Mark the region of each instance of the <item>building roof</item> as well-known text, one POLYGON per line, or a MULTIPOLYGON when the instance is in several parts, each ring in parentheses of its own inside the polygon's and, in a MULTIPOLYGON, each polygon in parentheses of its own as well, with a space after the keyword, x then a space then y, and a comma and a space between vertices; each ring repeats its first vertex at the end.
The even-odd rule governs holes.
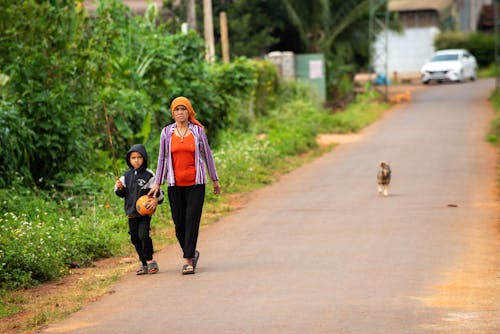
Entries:
MULTIPOLYGON (((486 31, 493 32, 494 30, 495 24, 494 5, 483 5, 480 12, 479 17, 477 24, 477 26, 478 30, 482 31, 486 31)), ((497 9, 497 13, 499 18, 500 16, 500 6, 498 6, 497 9)))
POLYGON ((388 0, 388 10, 392 12, 417 11, 430 10, 434 10, 440 13, 448 9, 452 6, 453 0, 388 0))

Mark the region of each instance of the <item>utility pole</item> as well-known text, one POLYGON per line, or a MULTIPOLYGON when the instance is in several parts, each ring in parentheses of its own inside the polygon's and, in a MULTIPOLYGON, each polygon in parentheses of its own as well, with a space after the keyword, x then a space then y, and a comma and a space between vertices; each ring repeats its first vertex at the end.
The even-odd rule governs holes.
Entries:
POLYGON ((188 30, 196 30, 196 11, 195 0, 187 0, 187 16, 188 30))
POLYGON ((500 0, 494 0, 493 2, 494 20, 494 36, 495 62, 495 66, 496 86, 496 90, 500 90, 500 66, 499 43, 499 27, 500 21, 498 10, 499 12, 499 4, 500 0))
POLYGON ((211 0, 203 0, 204 27, 205 48, 206 50, 206 60, 211 63, 215 60, 214 32, 213 27, 212 3, 211 0))
POLYGON ((376 73, 376 68, 384 72, 384 96, 387 101, 388 98, 388 81, 390 76, 388 72, 388 32, 389 14, 387 10, 385 11, 383 21, 376 15, 377 10, 382 6, 387 4, 387 0, 370 0, 369 7, 369 39, 368 48, 369 60, 370 82, 373 83, 372 73, 381 74, 382 73, 376 73), (380 33, 384 34, 383 38, 378 39, 381 44, 381 47, 377 49, 374 45, 374 43, 380 33))
POLYGON ((222 57, 223 61, 225 64, 230 62, 229 45, 228 29, 227 22, 227 18, 226 14, 223 10, 221 13, 220 11, 220 27, 222 51, 222 57))

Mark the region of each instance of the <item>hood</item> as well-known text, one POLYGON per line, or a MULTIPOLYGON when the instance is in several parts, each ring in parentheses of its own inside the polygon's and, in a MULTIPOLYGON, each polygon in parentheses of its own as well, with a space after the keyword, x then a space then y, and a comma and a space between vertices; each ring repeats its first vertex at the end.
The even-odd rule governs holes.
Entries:
POLYGON ((460 66, 460 64, 456 61, 441 61, 437 62, 429 62, 425 64, 422 68, 422 71, 440 71, 457 70, 460 66))
POLYGON ((146 149, 144 145, 140 144, 134 144, 128 151, 126 157, 126 161, 128 166, 133 169, 133 167, 130 163, 129 159, 130 155, 132 152, 136 152, 140 153, 143 157, 144 161, 142 166, 141 166, 140 170, 143 170, 147 168, 148 164, 148 158, 146 149))

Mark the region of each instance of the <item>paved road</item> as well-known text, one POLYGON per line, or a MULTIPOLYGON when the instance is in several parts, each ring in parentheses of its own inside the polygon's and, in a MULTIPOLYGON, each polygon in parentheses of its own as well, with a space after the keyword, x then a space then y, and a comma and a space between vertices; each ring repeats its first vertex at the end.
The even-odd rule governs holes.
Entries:
POLYGON ((88 306, 65 321, 50 326, 42 333, 134 333, 364 333, 499 333, 500 308, 498 302, 498 266, 489 270, 494 282, 482 300, 461 291, 450 297, 443 288, 454 284, 454 273, 465 273, 475 246, 480 242, 481 249, 495 264, 498 247, 497 225, 499 216, 495 192, 497 153, 484 139, 493 113, 485 101, 494 83, 490 79, 456 85, 435 85, 415 93, 412 104, 397 107, 384 115, 383 119, 366 129, 359 141, 341 145, 332 152, 285 176, 277 183, 254 193, 248 204, 237 212, 202 230, 199 245, 201 255, 197 275, 182 276, 180 253, 175 244, 158 254, 161 272, 156 275, 138 277, 131 273, 114 288, 115 292, 88 306), (378 196, 376 189, 376 173, 380 159, 392 160, 393 179, 389 197, 378 196))

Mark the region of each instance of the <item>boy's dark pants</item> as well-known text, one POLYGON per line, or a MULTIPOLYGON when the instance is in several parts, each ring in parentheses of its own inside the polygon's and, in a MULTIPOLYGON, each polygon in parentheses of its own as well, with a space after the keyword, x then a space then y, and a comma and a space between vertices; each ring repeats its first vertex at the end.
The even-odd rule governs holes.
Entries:
POLYGON ((182 249, 184 258, 194 258, 197 242, 199 229, 205 194, 205 184, 201 184, 197 185, 184 187, 176 186, 168 187, 168 194, 173 220, 175 225, 176 235, 178 241, 182 249))
POLYGON ((129 233, 131 237, 131 241, 133 245, 134 245, 140 260, 145 267, 148 261, 152 260, 153 256, 153 245, 152 240, 149 233, 150 231, 150 227, 151 217, 135 217, 133 218, 129 218, 128 222, 129 224, 129 233))

